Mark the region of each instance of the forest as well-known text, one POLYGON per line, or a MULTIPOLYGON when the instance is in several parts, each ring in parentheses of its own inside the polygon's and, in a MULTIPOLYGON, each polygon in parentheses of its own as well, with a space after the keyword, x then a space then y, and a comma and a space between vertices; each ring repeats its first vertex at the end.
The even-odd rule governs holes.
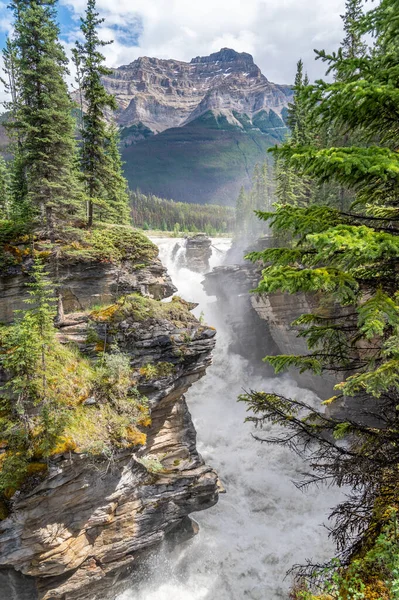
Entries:
MULTIPOLYGON (((189 430, 193 438, 180 440, 166 468, 159 459, 134 459, 125 470, 147 478, 135 487, 156 489, 153 499, 134 497, 125 513, 139 507, 134 517, 171 514, 170 522, 162 522, 162 535, 151 530, 148 538, 160 540, 172 522, 186 519, 194 493, 189 485, 203 468, 212 484, 217 474, 205 465, 195 449, 195 433, 183 395, 191 384, 210 365, 215 331, 189 313, 197 305, 174 297, 170 303, 161 302, 176 289, 159 282, 165 272, 158 259, 158 248, 133 226, 179 233, 204 231, 210 235, 233 232, 234 244, 263 238, 265 248, 247 253, 246 258, 259 268, 259 284, 250 292, 266 298, 278 292, 312 300, 312 310, 289 324, 307 344, 307 353, 267 355, 264 359, 279 375, 286 371, 336 376, 335 391, 316 408, 301 396, 247 389, 240 396, 259 443, 289 448, 307 463, 298 488, 324 485, 345 490, 343 500, 331 509, 329 529, 337 551, 326 564, 312 561, 295 569, 290 600, 399 600, 399 266, 399 0, 381 0, 364 11, 361 0, 347 0, 344 18, 345 40, 335 52, 316 51, 316 58, 326 66, 326 78, 310 82, 302 60, 298 60, 294 98, 288 109, 289 137, 255 168, 249 189, 242 189, 234 209, 213 205, 185 204, 129 191, 124 177, 117 128, 104 117, 117 106, 101 81, 108 72, 101 49, 109 43, 99 38, 100 17, 93 0, 89 0, 73 54, 80 107, 72 102, 67 85, 68 61, 59 37, 55 0, 12 0, 13 32, 4 49, 4 83, 10 96, 6 126, 11 142, 11 161, 0 160, 0 266, 3 277, 26 276, 26 298, 9 323, 0 325, 1 386, 0 403, 0 523, 9 519, 21 490, 28 494, 47 477, 54 456, 96 456, 108 464, 99 484, 114 473, 117 453, 145 447, 152 406, 136 385, 141 376, 144 390, 164 393, 171 405, 158 418, 163 424, 177 414, 184 434, 189 430), (90 274, 94 265, 101 271, 101 285, 113 276, 114 303, 104 304, 101 286, 95 293, 100 305, 70 310, 76 341, 81 327, 87 328, 83 341, 86 356, 58 333, 65 326, 59 274, 63 264, 90 274), (180 500, 156 513, 175 481, 189 494, 186 510, 175 516, 180 500), (158 345, 132 375, 138 351, 154 343, 158 345), (125 330, 130 355, 118 346, 125 330), (160 360, 166 346, 173 362, 160 360), (137 293, 124 294, 133 280, 137 293), (155 261, 156 275, 150 274, 151 261, 155 261), (170 479, 159 485, 158 474, 170 479), (135 338, 142 323, 142 339, 135 338)), ((117 505, 101 509, 94 527, 109 526, 117 516, 117 505)), ((205 503, 214 504, 217 493, 209 483, 205 503)))
POLYGON ((145 195, 138 191, 130 192, 130 198, 133 224, 137 227, 146 230, 158 230, 179 233, 194 232, 204 232, 210 235, 214 235, 218 233, 230 233, 234 231, 235 223, 235 210, 231 207, 202 204, 191 204, 158 198, 153 195, 145 195))

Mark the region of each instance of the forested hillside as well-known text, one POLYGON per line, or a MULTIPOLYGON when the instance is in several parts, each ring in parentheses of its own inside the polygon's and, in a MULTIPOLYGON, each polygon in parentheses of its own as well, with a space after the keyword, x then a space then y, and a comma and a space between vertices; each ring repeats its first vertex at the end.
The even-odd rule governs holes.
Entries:
POLYGON ((145 229, 158 229, 163 231, 188 232, 202 231, 212 235, 218 233, 232 233, 235 226, 235 213, 233 208, 214 205, 208 205, 190 204, 163 199, 152 195, 147 196, 137 191, 130 193, 130 197, 133 223, 137 227, 145 229))

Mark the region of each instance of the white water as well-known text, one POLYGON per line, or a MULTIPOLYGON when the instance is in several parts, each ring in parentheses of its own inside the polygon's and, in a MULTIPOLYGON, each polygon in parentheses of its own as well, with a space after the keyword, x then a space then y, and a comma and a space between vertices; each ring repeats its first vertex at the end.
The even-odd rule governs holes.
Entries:
MULTIPOLYGON (((118 600, 268 600, 287 599, 291 580, 285 577, 286 571, 295 563, 305 563, 307 558, 320 562, 329 557, 333 550, 328 538, 326 529, 322 527, 330 508, 337 503, 338 493, 325 487, 300 493, 291 481, 299 479, 304 466, 299 458, 286 449, 259 443, 251 437, 252 426, 244 423, 246 414, 244 405, 236 402, 237 396, 245 389, 273 390, 291 396, 297 395, 311 402, 320 402, 311 392, 301 389, 290 379, 262 378, 252 376, 249 362, 239 356, 228 352, 229 328, 218 315, 214 298, 207 297, 201 285, 203 276, 175 266, 179 255, 171 262, 172 249, 178 240, 159 238, 160 255, 182 297, 200 303, 195 312, 198 317, 202 311, 208 324, 215 325, 218 331, 214 360, 205 377, 194 385, 186 395, 198 434, 198 448, 207 463, 216 469, 227 491, 215 507, 194 515, 200 526, 200 533, 193 539, 180 546, 172 552, 162 549, 154 556, 146 582, 124 593, 118 600)), ((224 252, 213 251, 212 267, 221 262, 229 246, 229 240, 217 239, 213 244, 224 252)))

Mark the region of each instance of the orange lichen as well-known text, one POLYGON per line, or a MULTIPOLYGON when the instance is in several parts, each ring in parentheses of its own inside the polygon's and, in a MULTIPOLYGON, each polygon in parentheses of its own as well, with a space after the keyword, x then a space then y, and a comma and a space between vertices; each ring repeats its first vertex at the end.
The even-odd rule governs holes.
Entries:
POLYGON ((391 596, 389 590, 383 581, 377 580, 369 584, 368 583, 363 591, 365 600, 389 600, 391 596))
POLYGON ((148 427, 151 425, 152 421, 151 417, 149 416, 143 416, 137 421, 138 425, 144 427, 148 427))
POLYGON ((147 437, 145 433, 143 433, 136 429, 135 428, 129 427, 126 432, 126 437, 129 442, 133 445, 145 445, 147 437))
POLYGON ((77 450, 77 446, 74 440, 70 438, 66 438, 64 437, 59 440, 57 444, 53 449, 52 451, 52 455, 61 454, 63 454, 67 452, 73 452, 77 450))

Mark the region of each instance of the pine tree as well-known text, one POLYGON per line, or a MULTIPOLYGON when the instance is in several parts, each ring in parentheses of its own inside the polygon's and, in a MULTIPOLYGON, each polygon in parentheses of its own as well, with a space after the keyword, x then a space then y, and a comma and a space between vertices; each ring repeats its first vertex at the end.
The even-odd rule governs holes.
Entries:
POLYGON ((15 19, 15 31, 13 45, 16 71, 18 75, 16 83, 16 109, 8 128, 16 133, 18 141, 18 171, 21 178, 25 178, 26 184, 20 181, 20 192, 26 193, 26 197, 15 198, 20 202, 28 203, 35 218, 45 229, 50 238, 54 240, 56 223, 78 212, 81 202, 74 165, 75 148, 74 133, 74 123, 71 112, 72 105, 64 78, 67 72, 67 60, 64 50, 58 40, 59 30, 56 21, 55 0, 32 0, 24 2, 16 0, 11 5, 15 19))
POLYGON ((247 233, 247 227, 248 203, 248 197, 243 186, 242 186, 238 197, 236 203, 235 213, 236 217, 235 220, 236 224, 236 228, 235 233, 237 238, 242 238, 246 237, 247 233))
POLYGON ((362 5, 363 5, 362 0, 347 0, 345 4, 345 14, 341 16, 344 26, 345 36, 341 46, 344 58, 352 59, 353 58, 360 58, 366 54, 367 46, 362 40, 362 33, 359 29, 358 24, 363 16, 364 14, 362 5))
POLYGON ((96 10, 95 0, 88 0, 86 15, 81 21, 81 29, 85 39, 84 43, 76 42, 77 51, 76 58, 80 63, 81 84, 85 105, 85 112, 83 118, 81 156, 81 162, 88 200, 88 224, 92 227, 95 206, 98 206, 97 215, 107 219, 112 213, 111 220, 115 220, 115 210, 122 209, 119 217, 126 223, 128 218, 126 187, 121 171, 121 163, 115 129, 108 126, 105 117, 105 112, 108 108, 114 111, 117 107, 115 98, 107 92, 101 80, 103 76, 111 72, 104 65, 105 58, 99 49, 112 42, 105 42, 100 40, 97 28, 103 21, 96 10))
POLYGON ((361 58, 342 52, 330 54, 317 53, 329 66, 335 81, 318 81, 307 90, 308 106, 316 130, 323 131, 329 128, 332 134, 305 146, 286 144, 275 150, 277 156, 320 185, 341 185, 352 191, 355 200, 349 210, 317 205, 300 206, 280 205, 274 213, 264 213, 263 218, 270 221, 274 230, 290 237, 292 243, 249 255, 250 259, 266 263, 257 293, 311 293, 320 306, 311 314, 304 314, 294 323, 307 343, 309 351, 304 355, 283 355, 266 357, 278 372, 291 367, 321 375, 330 371, 341 374, 342 381, 336 386, 336 396, 325 401, 332 403, 344 398, 346 407, 355 398, 359 408, 349 416, 333 418, 296 399, 253 391, 243 398, 256 414, 254 419, 259 425, 269 421, 283 425, 279 443, 293 447, 306 457, 313 443, 311 482, 327 481, 352 486, 351 496, 332 511, 336 521, 333 534, 345 558, 359 556, 376 540, 385 512, 398 505, 397 485, 399 434, 399 159, 397 148, 399 113, 399 96, 397 92, 399 65, 399 18, 399 0, 382 0, 380 4, 351 26, 354 37, 368 34, 376 37, 378 52, 370 48, 361 58), (330 146, 329 141, 345 130, 353 140, 361 132, 361 144, 349 146, 330 146))
POLYGON ((109 171, 105 189, 105 196, 108 215, 106 220, 115 223, 130 223, 130 218, 128 185, 123 173, 123 165, 120 152, 120 138, 118 128, 114 125, 109 125, 107 131, 106 148, 106 153, 109 163, 109 171))
POLYGON ((1 218, 6 219, 10 219, 11 209, 11 182, 10 173, 7 165, 3 157, 0 157, 0 212, 1 218))

